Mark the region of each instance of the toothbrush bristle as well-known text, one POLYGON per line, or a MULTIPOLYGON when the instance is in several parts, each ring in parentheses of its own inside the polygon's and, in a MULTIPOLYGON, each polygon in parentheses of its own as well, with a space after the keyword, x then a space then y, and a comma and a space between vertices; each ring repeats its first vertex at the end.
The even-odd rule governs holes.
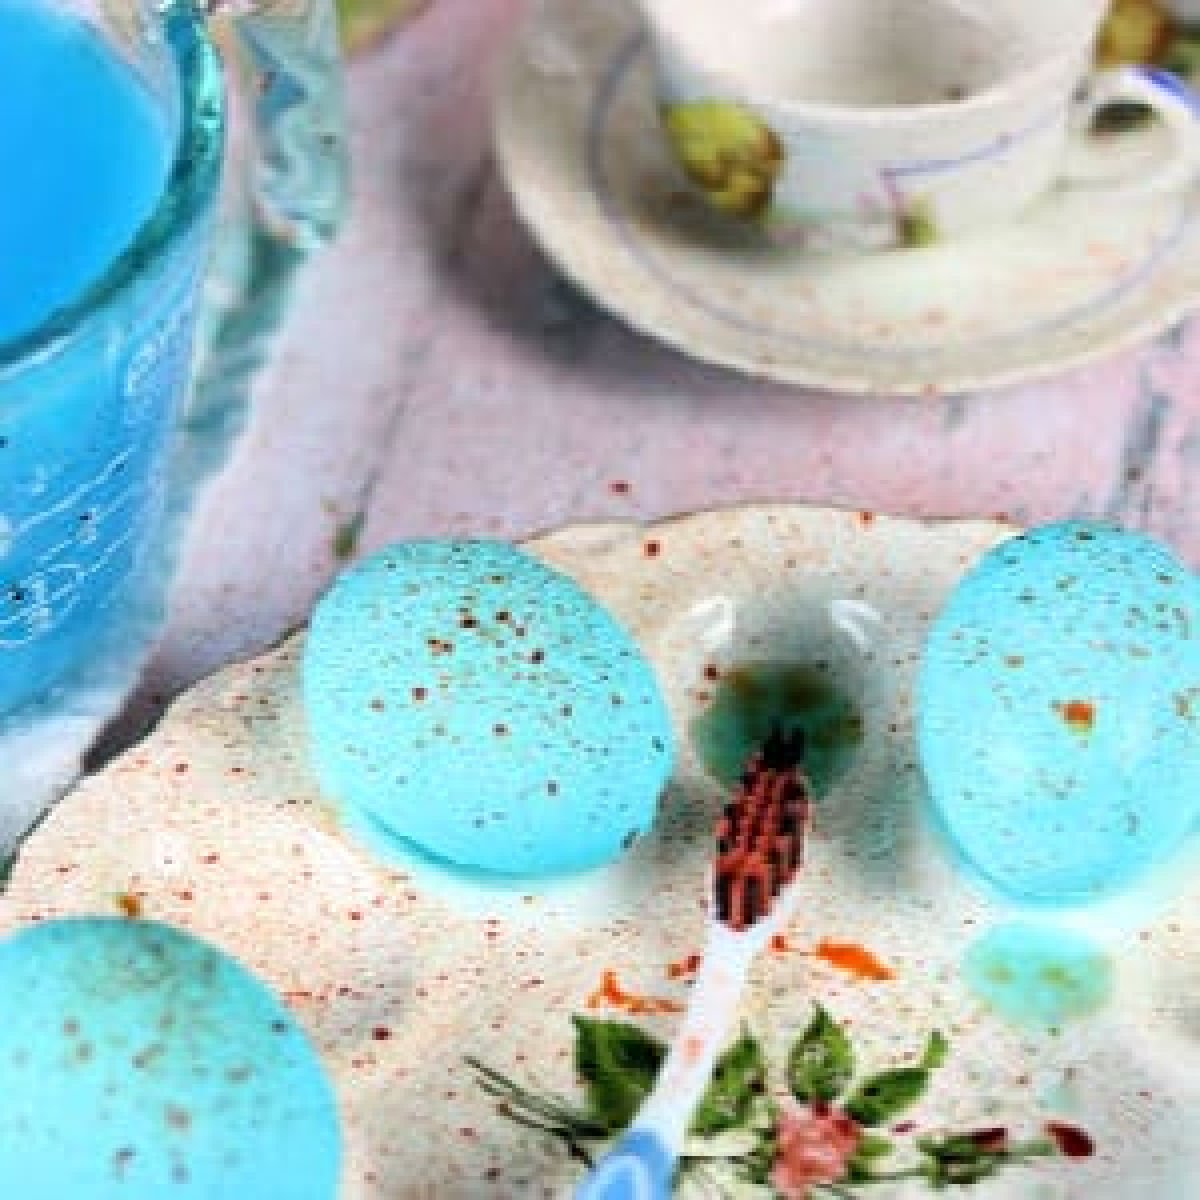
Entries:
POLYGON ((807 828, 812 808, 810 783, 803 769, 804 737, 799 730, 786 734, 776 728, 749 762, 733 800, 727 804, 717 825, 714 879, 714 907, 718 919, 735 931, 742 931, 766 917, 779 893, 791 882, 802 863, 807 828))

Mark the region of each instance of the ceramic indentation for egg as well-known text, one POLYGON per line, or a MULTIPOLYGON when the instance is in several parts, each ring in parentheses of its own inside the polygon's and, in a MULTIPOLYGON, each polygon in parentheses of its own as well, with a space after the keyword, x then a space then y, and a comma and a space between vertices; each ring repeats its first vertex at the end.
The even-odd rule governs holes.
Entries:
POLYGON ((1146 537, 1095 523, 1067 522, 1038 529, 992 550, 960 583, 931 631, 920 683, 920 739, 922 763, 939 816, 961 854, 993 883, 1022 900, 1055 904, 1084 902, 1120 889, 1172 854, 1195 825, 1200 811, 1200 582, 1162 546, 1146 537))
POLYGON ((333 1090, 310 1043, 281 1002, 244 968, 217 949, 167 925, 113 918, 40 923, 0 944, 0 1177, 5 1195, 24 1200, 135 1200, 171 1196, 260 1198, 274 1200, 330 1200, 336 1194, 341 1166, 340 1134, 333 1090))
POLYGON ((320 603, 313 618, 304 661, 304 692, 315 765, 331 797, 363 814, 384 830, 450 863, 508 874, 538 875, 586 867, 612 860, 651 827, 673 759, 670 721, 653 672, 628 632, 575 582, 505 542, 425 540, 392 546, 347 572, 320 603))

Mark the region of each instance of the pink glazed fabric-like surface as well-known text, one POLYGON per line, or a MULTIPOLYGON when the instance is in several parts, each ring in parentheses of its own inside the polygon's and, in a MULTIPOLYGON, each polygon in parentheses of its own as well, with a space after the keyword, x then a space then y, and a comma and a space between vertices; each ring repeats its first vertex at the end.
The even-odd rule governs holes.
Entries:
POLYGON ((345 558, 404 536, 428 533, 490 533, 516 538, 576 521, 653 519, 669 514, 759 500, 829 503, 906 515, 1003 516, 1025 524, 1074 514, 1107 517, 1166 538, 1194 566, 1200 557, 1200 336, 1190 327, 1092 367, 1019 389, 900 402, 797 391, 699 365, 626 329, 564 283, 517 221, 490 154, 489 88, 494 66, 525 6, 515 0, 440 1, 351 64, 350 93, 355 159, 355 206, 347 232, 307 279, 294 318, 260 387, 254 418, 233 461, 200 505, 185 552, 166 637, 121 733, 137 731, 166 697, 222 662, 258 650, 301 621, 345 558))

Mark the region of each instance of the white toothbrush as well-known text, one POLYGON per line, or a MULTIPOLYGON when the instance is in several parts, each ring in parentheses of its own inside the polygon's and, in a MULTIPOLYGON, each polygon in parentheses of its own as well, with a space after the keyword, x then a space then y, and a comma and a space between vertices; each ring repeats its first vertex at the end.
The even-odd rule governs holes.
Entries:
POLYGON ((709 891, 709 923, 704 955, 687 1010, 651 1092, 631 1126, 576 1190, 574 1200, 659 1200, 671 1195, 676 1166, 695 1108, 702 1097, 734 1021, 749 966, 792 915, 800 892, 798 877, 812 805, 808 780, 801 768, 804 741, 799 733, 788 736, 774 733, 750 763, 739 790, 719 821, 709 891))

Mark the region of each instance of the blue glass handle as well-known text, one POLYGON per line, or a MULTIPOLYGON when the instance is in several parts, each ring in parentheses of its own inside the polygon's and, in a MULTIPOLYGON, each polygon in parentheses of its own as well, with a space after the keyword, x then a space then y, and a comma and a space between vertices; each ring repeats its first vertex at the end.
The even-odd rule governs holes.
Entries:
POLYGON ((633 1131, 624 1136, 609 1154, 600 1161, 575 1192, 575 1200, 667 1200, 671 1194, 675 1170, 675 1158, 655 1134, 645 1131, 633 1131))

